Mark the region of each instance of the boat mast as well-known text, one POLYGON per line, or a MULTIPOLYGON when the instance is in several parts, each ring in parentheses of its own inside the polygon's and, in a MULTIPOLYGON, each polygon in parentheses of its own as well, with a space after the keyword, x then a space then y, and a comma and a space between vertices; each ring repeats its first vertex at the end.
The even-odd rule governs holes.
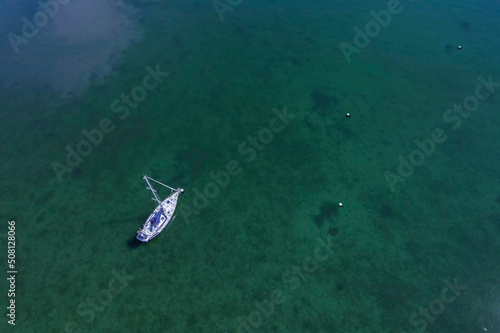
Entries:
POLYGON ((149 184, 148 178, 151 179, 145 175, 143 178, 147 183, 149 187, 146 188, 150 190, 151 190, 155 198, 152 198, 152 199, 157 201, 160 206, 161 204, 161 202, 156 193, 156 189, 155 191, 150 183, 149 184))

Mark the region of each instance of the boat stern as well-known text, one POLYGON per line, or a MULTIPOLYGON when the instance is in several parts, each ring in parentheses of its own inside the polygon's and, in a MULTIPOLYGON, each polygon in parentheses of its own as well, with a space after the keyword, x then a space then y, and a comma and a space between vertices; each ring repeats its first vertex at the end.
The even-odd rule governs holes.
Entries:
POLYGON ((149 235, 148 235, 144 232, 142 230, 138 230, 140 231, 137 231, 136 239, 138 239, 140 241, 144 242, 148 242, 149 240, 149 235))

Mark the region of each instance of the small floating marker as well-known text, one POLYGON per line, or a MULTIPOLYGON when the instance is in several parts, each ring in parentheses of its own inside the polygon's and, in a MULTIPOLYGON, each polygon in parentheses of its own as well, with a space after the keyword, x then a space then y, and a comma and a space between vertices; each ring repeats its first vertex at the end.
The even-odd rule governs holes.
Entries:
POLYGON ((337 204, 340 206, 338 207, 343 207, 343 204, 341 203, 337 204))
POLYGON ((456 48, 459 50, 463 49, 462 48, 460 45, 456 48))
POLYGON ((346 116, 348 118, 352 117, 351 116, 350 113, 347 113, 346 116))

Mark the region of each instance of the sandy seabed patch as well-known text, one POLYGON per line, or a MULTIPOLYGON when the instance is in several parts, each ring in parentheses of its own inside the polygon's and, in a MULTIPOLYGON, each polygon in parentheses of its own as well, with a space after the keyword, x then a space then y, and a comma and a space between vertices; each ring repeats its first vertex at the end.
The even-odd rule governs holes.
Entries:
MULTIPOLYGON (((65 4, 59 6, 59 10, 49 18, 48 23, 31 36, 26 43, 19 43, 17 54, 10 42, 4 43, 0 49, 0 58, 4 64, 0 69, 0 81, 3 87, 15 86, 20 88, 42 86, 55 91, 63 96, 82 95, 92 82, 100 83, 111 73, 113 67, 120 59, 123 52, 133 43, 142 39, 142 29, 139 23, 140 11, 120 0, 73 0, 65 4)), ((34 13, 27 13, 20 17, 18 26, 9 26, 10 31, 23 38, 22 26, 24 17, 33 22, 33 14, 43 10, 39 7, 34 13)))

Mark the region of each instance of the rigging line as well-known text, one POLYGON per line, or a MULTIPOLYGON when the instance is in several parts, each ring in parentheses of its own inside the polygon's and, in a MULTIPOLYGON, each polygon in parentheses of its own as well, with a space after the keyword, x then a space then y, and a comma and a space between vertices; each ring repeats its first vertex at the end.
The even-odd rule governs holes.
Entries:
POLYGON ((170 189, 172 190, 170 191, 175 191, 177 190, 173 188, 158 181, 147 176, 144 177, 149 178, 147 179, 151 180, 170 189))

